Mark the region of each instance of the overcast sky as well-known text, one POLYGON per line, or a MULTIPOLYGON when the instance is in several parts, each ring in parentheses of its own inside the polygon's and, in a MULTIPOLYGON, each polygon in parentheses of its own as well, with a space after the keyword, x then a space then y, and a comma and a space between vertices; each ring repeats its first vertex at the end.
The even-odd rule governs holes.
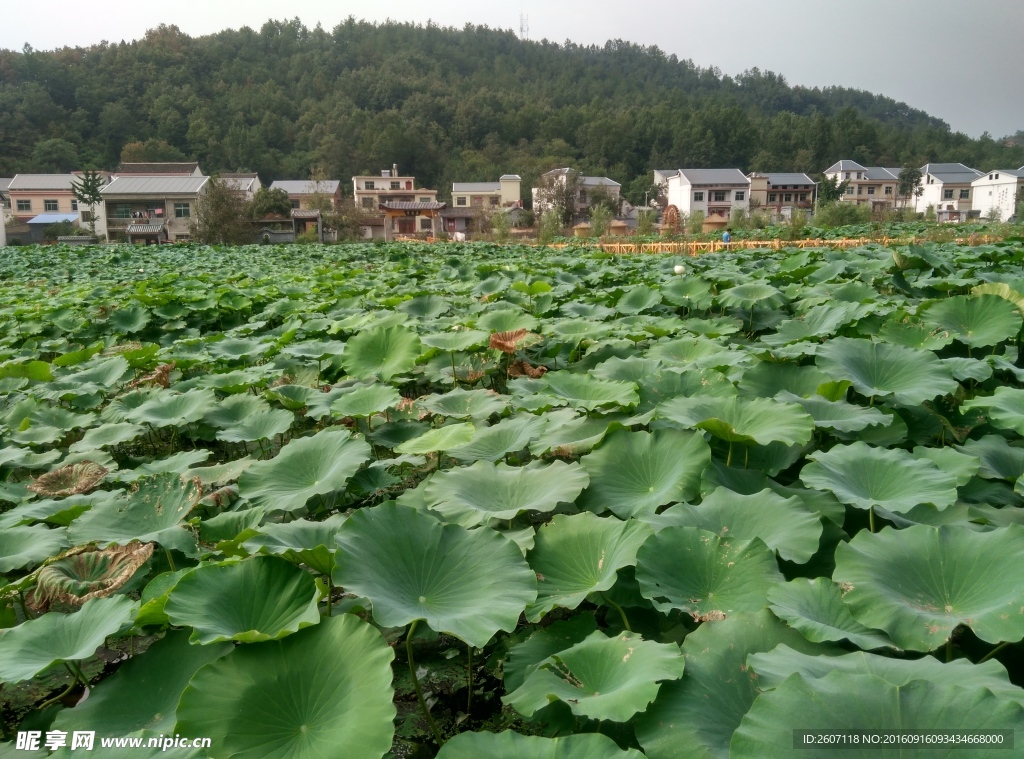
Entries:
POLYGON ((159 23, 175 24, 188 34, 199 35, 247 25, 258 29, 266 19, 299 16, 306 24, 332 27, 349 15, 375 21, 390 19, 462 27, 466 22, 518 30, 521 12, 529 15, 530 38, 596 44, 618 38, 659 48, 732 75, 753 67, 782 73, 790 83, 811 86, 840 85, 884 94, 946 120, 953 129, 977 136, 986 131, 997 137, 1024 129, 1024 36, 1024 0, 779 0, 649 0, 642 2, 519 0, 490 3, 400 0, 351 2, 347 0, 304 0, 295 4, 276 0, 193 0, 92 4, 74 0, 51 0, 40 7, 34 3, 0 0, 0 47, 20 50, 26 42, 39 49, 135 39, 159 23))

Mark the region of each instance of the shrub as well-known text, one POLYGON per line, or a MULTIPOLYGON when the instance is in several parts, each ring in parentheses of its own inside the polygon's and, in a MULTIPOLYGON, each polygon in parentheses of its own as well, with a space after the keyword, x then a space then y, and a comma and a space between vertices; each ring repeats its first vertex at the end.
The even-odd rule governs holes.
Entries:
POLYGON ((857 224, 864 224, 871 220, 871 209, 867 206, 860 206, 850 203, 837 202, 819 209, 815 217, 815 222, 818 227, 831 228, 857 224))
POLYGON ((704 211, 696 210, 691 215, 687 223, 688 231, 692 234, 700 234, 703 230, 703 225, 705 218, 704 211))

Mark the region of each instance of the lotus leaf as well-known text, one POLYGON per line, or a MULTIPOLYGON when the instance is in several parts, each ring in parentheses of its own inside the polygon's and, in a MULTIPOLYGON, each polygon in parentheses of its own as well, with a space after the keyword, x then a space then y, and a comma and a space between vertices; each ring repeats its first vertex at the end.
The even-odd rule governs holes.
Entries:
POLYGON ((378 326, 359 333, 348 342, 342 358, 342 363, 346 371, 353 376, 363 380, 378 376, 384 382, 413 368, 421 350, 420 341, 415 333, 402 326, 383 327, 378 326))
POLYGON ((973 296, 957 296, 938 301, 928 305, 919 312, 925 321, 955 336, 957 340, 972 348, 995 345, 1016 335, 1022 327, 1022 318, 1016 307, 1010 301, 996 295, 981 294, 973 296))
POLYGON ((611 738, 600 734, 585 734, 551 738, 535 736, 523 736, 510 730, 499 733, 461 733, 445 743, 437 759, 479 759, 484 756, 490 759, 643 759, 643 755, 633 749, 620 749, 611 738))
POLYGON ((379 384, 375 384, 355 389, 344 394, 331 404, 331 413, 335 416, 346 417, 370 417, 396 405, 401 401, 401 396, 395 388, 379 384))
POLYGON ((163 609, 173 625, 193 627, 191 643, 208 644, 231 640, 249 643, 280 639, 305 627, 319 623, 320 618, 317 606, 319 594, 312 576, 289 562, 275 557, 258 557, 234 563, 202 565, 180 579, 171 592, 163 609))
POLYGON ((707 430, 717 437, 732 443, 767 445, 774 442, 790 445, 803 445, 809 441, 813 433, 814 419, 797 404, 783 403, 763 398, 743 399, 738 397, 682 396, 663 403, 657 410, 658 416, 686 427, 707 430))
POLYGON ((14 570, 36 565, 68 546, 65 529, 50 529, 43 525, 29 526, 15 526, 0 530, 0 573, 7 573, 14 570))
POLYGON ((867 627, 856 621, 843 601, 840 587, 826 578, 817 577, 809 579, 798 578, 790 582, 776 585, 769 589, 768 598, 771 610, 781 619, 800 632, 810 641, 822 642, 846 640, 863 649, 874 649, 894 646, 885 634, 867 627))
POLYGON ((626 632, 611 638, 598 630, 581 642, 550 657, 527 675, 522 686, 502 699, 528 718, 555 699, 566 702, 574 714, 600 720, 622 722, 643 711, 657 695, 662 681, 678 680, 684 673, 684 659, 676 645, 643 640, 638 634, 626 632))
POLYGON ((876 534, 862 532, 837 547, 834 579, 844 590, 843 600, 856 620, 867 627, 884 631, 902 649, 930 652, 944 643, 959 624, 970 627, 980 639, 993 643, 1022 640, 1024 633, 1024 587, 1012 580, 1024 571, 1024 526, 1013 525, 982 533, 960 526, 914 526, 898 531, 887 528, 876 534))
POLYGON ((462 423, 458 424, 452 424, 429 430, 423 434, 403 442, 395 448, 396 453, 407 454, 425 454, 440 451, 446 451, 459 448, 469 442, 473 437, 476 428, 470 423, 462 423))
POLYGON ((342 527, 336 539, 340 547, 334 578, 336 585, 372 600, 374 621, 385 627, 397 627, 422 619, 435 631, 449 633, 476 647, 483 647, 498 630, 513 631, 521 613, 536 600, 536 579, 516 545, 487 528, 470 531, 456 525, 443 525, 439 520, 408 507, 392 504, 356 511, 342 527))
POLYGON ((835 338, 821 346, 817 352, 817 366, 834 379, 851 381, 854 388, 864 396, 892 397, 900 404, 919 405, 938 396, 953 393, 959 385, 946 367, 933 353, 901 346, 850 338, 835 338))
POLYGON ((340 745, 351 759, 380 759, 392 746, 394 714, 391 663, 395 655, 378 631, 352 614, 343 614, 281 640, 243 646, 199 669, 182 694, 177 711, 176 734, 209 736, 222 755, 242 759, 264 759, 269 756, 286 756, 295 759, 314 759, 335 754, 340 745))
POLYGON ((88 546, 74 548, 39 569, 34 575, 35 586, 27 598, 34 609, 46 610, 54 602, 72 606, 80 606, 91 599, 110 596, 126 584, 153 553, 153 545, 148 543, 132 543, 123 546, 117 545, 104 549, 88 546))

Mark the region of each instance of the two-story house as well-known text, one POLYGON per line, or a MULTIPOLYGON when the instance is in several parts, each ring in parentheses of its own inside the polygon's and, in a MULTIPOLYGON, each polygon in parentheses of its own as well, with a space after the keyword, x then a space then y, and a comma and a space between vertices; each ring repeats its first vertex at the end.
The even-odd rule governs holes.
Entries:
POLYGON ((11 179, 7 192, 11 204, 14 220, 19 223, 24 223, 44 213, 78 214, 78 203, 73 194, 73 184, 76 179, 75 174, 19 174, 11 179))
POLYGON ((503 208, 521 205, 521 176, 509 174, 500 177, 498 182, 452 183, 452 208, 492 209, 503 208))
POLYGON ((240 195, 246 200, 251 200, 255 194, 262 186, 257 173, 223 173, 218 176, 219 181, 240 195))
MULTIPOLYGON (((415 176, 399 176, 398 165, 394 164, 390 170, 382 170, 379 175, 364 175, 352 177, 354 202, 356 206, 369 214, 377 215, 382 204, 417 204, 424 209, 433 208, 437 201, 438 190, 417 188, 415 176)), ((434 212, 425 210, 420 214, 409 213, 401 219, 401 230, 394 230, 399 234, 428 233, 433 232, 435 220, 434 212)))
POLYGON ((982 176, 982 172, 959 163, 930 163, 920 168, 923 193, 915 198, 915 210, 922 213, 930 206, 934 207, 939 214, 947 219, 963 220, 972 209, 972 183, 982 176))
POLYGON ((575 187, 573 216, 578 216, 587 210, 595 199, 603 195, 610 199, 617 208, 621 205, 621 184, 607 177, 583 175, 573 168, 560 168, 544 173, 541 177, 540 186, 532 188, 533 211, 540 213, 548 210, 555 205, 560 191, 562 191, 572 183, 575 187))
POLYGON ((200 196, 206 193, 209 178, 204 176, 158 176, 138 175, 117 177, 100 191, 103 198, 96 220, 97 236, 104 237, 109 242, 123 239, 150 242, 183 242, 191 239, 191 224, 196 214, 196 204, 200 196))
POLYGON ((702 212, 706 219, 724 218, 729 219, 734 210, 749 211, 751 181, 738 169, 680 169, 666 178, 666 196, 667 204, 675 207, 681 215, 690 216, 697 211, 702 212))
POLYGON ((787 216, 795 209, 807 210, 813 208, 816 194, 817 183, 804 173, 753 172, 747 175, 750 182, 750 208, 763 208, 781 216, 787 216))
POLYGON ((287 192, 293 209, 306 210, 312 209, 317 198, 328 198, 332 207, 337 209, 341 204, 341 184, 339 180, 280 180, 273 182, 270 189, 281 189, 287 192))
POLYGON ((823 172, 826 178, 848 183, 845 193, 840 201, 863 205, 869 205, 873 208, 895 207, 900 168, 865 167, 852 160, 841 160, 834 164, 823 172))
POLYGON ((982 218, 996 218, 1002 221, 1006 221, 1017 215, 1018 204, 1024 201, 1024 167, 1014 170, 994 170, 982 175, 972 182, 972 210, 979 212, 982 218))

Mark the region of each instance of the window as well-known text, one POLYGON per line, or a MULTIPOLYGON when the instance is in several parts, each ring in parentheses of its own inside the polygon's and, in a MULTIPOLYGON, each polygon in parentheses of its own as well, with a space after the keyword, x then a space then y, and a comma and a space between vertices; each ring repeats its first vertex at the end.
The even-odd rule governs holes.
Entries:
POLYGON ((91 211, 83 210, 81 213, 81 218, 82 222, 88 223, 93 221, 93 214, 91 211))
POLYGON ((78 203, 77 199, 72 199, 71 204, 71 210, 77 212, 78 210, 78 203))
POLYGON ((859 180, 863 179, 862 178, 862 174, 861 172, 857 172, 856 177, 859 180))
POLYGON ((131 212, 130 205, 126 204, 118 204, 115 208, 114 218, 121 219, 126 219, 131 218, 131 212))
POLYGON ((291 204, 291 208, 296 209, 300 208, 300 202, 297 200, 292 200, 290 202, 291 204))
POLYGON ((850 172, 846 172, 845 175, 845 179, 848 180, 851 178, 851 174, 850 172))
POLYGON ((857 192, 856 193, 858 196, 863 194, 863 188, 862 186, 858 186, 857 188, 857 192))
POLYGON ((22 212, 26 212, 31 211, 31 200, 26 200, 18 199, 17 202, 17 211, 22 212))
POLYGON ((371 197, 363 197, 362 200, 362 207, 368 209, 372 209, 374 205, 375 198, 371 197))
POLYGON ((892 195, 893 193, 893 187, 891 186, 885 186, 884 190, 884 194, 888 195, 892 195))
POLYGON ((776 202, 777 196, 774 192, 769 195, 769 202, 776 202))
POLYGON ((49 212, 54 212, 59 210, 59 205, 57 200, 51 199, 45 199, 44 202, 44 211, 49 212))
POLYGON ((174 203, 174 212, 176 218, 190 218, 190 203, 174 203))
POLYGON ((869 186, 867 189, 867 194, 870 195, 874 195, 875 193, 876 187, 874 186, 869 186))
POLYGON ((745 199, 745 191, 736 191, 735 194, 735 200, 737 201, 741 201, 745 199))
POLYGON ((965 200, 970 198, 970 190, 966 188, 960 189, 959 199, 965 200))
POLYGON ((467 198, 464 196, 458 196, 456 199, 456 206, 467 206, 467 198))
POLYGON ((792 193, 785 193, 784 198, 784 202, 792 202, 793 197, 792 193))
POLYGON ((499 198, 496 196, 492 196, 489 198, 489 202, 491 206, 498 206, 499 202, 499 198))
POLYGON ((429 203, 433 200, 429 197, 419 197, 417 202, 424 203, 429 203))
POLYGON ((364 189, 369 190, 375 190, 375 182, 373 181, 365 181, 364 185, 364 189))
POLYGON ((713 198, 714 202, 724 202, 727 197, 727 191, 714 191, 713 198))
POLYGON ((954 198, 954 193, 953 189, 943 189, 943 199, 949 200, 954 198))
POLYGON ((800 193, 799 198, 800 202, 806 202, 807 200, 807 193, 800 193))
POLYGON ((704 202, 704 191, 695 191, 693 198, 695 202, 704 202))
POLYGON ((1000 176, 997 172, 994 176, 994 179, 997 180, 1001 177, 1000 176))
POLYGON ((852 185, 848 185, 846 191, 846 195, 850 195, 854 194, 854 188, 852 185))
POLYGON ((420 227, 421 231, 432 231, 432 220, 429 218, 420 218, 420 227))
POLYGON ((397 190, 401 189, 401 187, 400 182, 396 181, 391 181, 390 184, 390 189, 393 190, 397 190))

